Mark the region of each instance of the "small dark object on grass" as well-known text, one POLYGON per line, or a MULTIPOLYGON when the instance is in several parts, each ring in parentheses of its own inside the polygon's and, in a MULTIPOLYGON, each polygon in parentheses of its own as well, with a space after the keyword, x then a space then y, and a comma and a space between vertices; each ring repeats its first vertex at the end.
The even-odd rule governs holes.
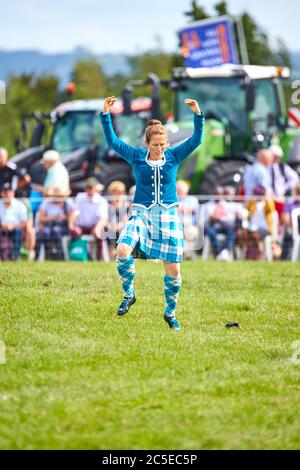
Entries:
POLYGON ((231 328, 235 328, 242 329, 240 325, 238 324, 240 323, 234 322, 229 322, 225 324, 225 328, 229 329, 231 328))

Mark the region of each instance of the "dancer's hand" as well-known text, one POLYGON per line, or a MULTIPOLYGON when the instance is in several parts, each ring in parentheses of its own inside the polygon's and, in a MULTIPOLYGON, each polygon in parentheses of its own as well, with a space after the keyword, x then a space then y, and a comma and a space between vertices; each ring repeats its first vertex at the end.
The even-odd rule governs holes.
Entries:
POLYGON ((112 97, 107 97, 104 101, 103 112, 105 113, 110 112, 110 111, 114 104, 117 100, 118 99, 114 97, 116 96, 110 96, 112 97))
POLYGON ((190 107, 193 112, 197 114, 201 114, 201 111, 197 101, 195 100, 189 99, 185 99, 184 102, 186 104, 190 107))

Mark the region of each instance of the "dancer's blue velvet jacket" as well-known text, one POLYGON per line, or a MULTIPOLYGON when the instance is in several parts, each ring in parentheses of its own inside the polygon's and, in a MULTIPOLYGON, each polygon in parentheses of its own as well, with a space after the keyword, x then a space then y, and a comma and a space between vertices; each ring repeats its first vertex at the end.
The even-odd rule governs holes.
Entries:
POLYGON ((176 192, 176 175, 179 167, 184 160, 201 144, 203 139, 204 123, 205 118, 203 112, 200 115, 194 114, 194 131, 191 137, 177 146, 167 148, 164 152, 164 163, 160 166, 153 166, 148 159, 149 150, 145 147, 135 148, 118 139, 113 128, 110 113, 100 113, 99 115, 103 128, 107 143, 112 149, 132 166, 136 180, 136 190, 133 202, 134 205, 150 209, 153 205, 158 204, 166 208, 168 208, 178 204, 178 198, 176 192))

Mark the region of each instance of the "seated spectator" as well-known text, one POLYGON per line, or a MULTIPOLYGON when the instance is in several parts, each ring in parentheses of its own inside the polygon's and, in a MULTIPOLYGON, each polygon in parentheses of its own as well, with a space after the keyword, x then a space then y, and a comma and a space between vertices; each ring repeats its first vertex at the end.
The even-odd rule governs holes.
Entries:
POLYGON ((0 192, 4 184, 8 183, 13 191, 15 192, 18 190, 23 188, 29 184, 31 180, 30 176, 23 170, 17 168, 16 164, 8 160, 8 153, 6 149, 0 146, 0 192))
MULTIPOLYGON (((283 238, 282 255, 282 259, 286 260, 291 259, 291 253, 293 241, 292 236, 292 223, 291 216, 294 209, 300 209, 300 183, 298 183, 293 191, 293 196, 289 201, 285 203, 283 210, 282 216, 282 220, 284 231, 283 238)), ((299 229, 300 232, 300 226, 299 229)))
POLYGON ((208 222, 210 212, 210 208, 215 205, 216 201, 223 199, 224 193, 224 188, 221 186, 217 185, 214 191, 214 195, 211 195, 209 200, 203 204, 202 203, 203 219, 203 223, 204 225, 208 222))
MULTIPOLYGON (((8 151, 4 148, 0 148, 0 192, 4 185, 8 185, 11 189, 13 191, 20 195, 21 191, 31 182, 31 177, 27 174, 24 168, 21 169, 17 168, 16 164, 8 160, 8 151)), ((28 251, 28 255, 29 259, 33 259, 34 254, 35 238, 35 233, 33 225, 32 214, 30 207, 28 207, 28 202, 25 198, 21 201, 16 202, 20 202, 26 206, 28 215, 24 230, 22 234, 24 237, 24 246, 28 251)))
POLYGON ((27 209, 23 202, 22 202, 14 198, 15 194, 10 184, 11 183, 4 183, 0 195, 1 195, 0 206, 0 258, 3 260, 18 260, 20 256, 20 252, 22 241, 23 232, 25 229, 28 218, 27 209))
POLYGON ((178 180, 176 184, 176 189, 179 203, 178 208, 178 214, 182 222, 185 241, 184 254, 185 258, 193 259, 196 255, 196 248, 197 250, 196 242, 199 234, 198 219, 199 205, 197 197, 188 195, 189 189, 189 185, 183 180, 178 180))
POLYGON ((69 234, 69 222, 71 218, 73 210, 73 205, 71 200, 66 198, 69 196, 70 192, 59 186, 51 186, 46 189, 45 197, 39 209, 37 218, 38 224, 38 231, 36 237, 36 248, 35 259, 38 260, 40 255, 40 250, 43 243, 45 247, 45 253, 46 259, 64 260, 62 237, 69 234))
MULTIPOLYGON (((233 250, 235 242, 237 221, 241 216, 243 208, 242 205, 232 201, 234 191, 233 188, 227 187, 223 198, 209 204, 206 210, 207 214, 206 217, 207 219, 204 232, 210 239, 217 259, 224 261, 233 261, 233 250), (224 243, 222 243, 218 237, 219 233, 225 235, 224 243)), ((218 187, 218 198, 220 195, 220 190, 218 187)))
POLYGON ((224 199, 229 202, 232 208, 235 213, 235 244, 240 247, 242 253, 245 245, 244 236, 243 222, 248 216, 248 211, 241 202, 235 201, 235 191, 233 187, 229 186, 225 186, 223 190, 224 199))
POLYGON ((109 200, 108 211, 107 238, 110 260, 115 259, 116 255, 116 242, 119 237, 121 231, 126 223, 128 219, 128 214, 129 202, 126 196, 126 187, 124 183, 120 181, 113 181, 108 187, 109 200))
POLYGON ((93 177, 86 179, 85 186, 85 191, 81 193, 78 193, 75 199, 74 212, 70 221, 70 230, 72 239, 76 239, 82 235, 95 235, 97 242, 97 259, 102 258, 103 230, 107 223, 108 215, 108 205, 106 199, 99 194, 99 189, 103 190, 97 179, 93 177))

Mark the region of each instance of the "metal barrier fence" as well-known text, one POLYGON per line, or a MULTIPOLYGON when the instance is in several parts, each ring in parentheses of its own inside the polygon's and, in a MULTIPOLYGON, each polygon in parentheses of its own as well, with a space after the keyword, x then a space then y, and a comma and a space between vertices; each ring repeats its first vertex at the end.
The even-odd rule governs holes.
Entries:
MULTIPOLYGON (((20 258, 40 260, 50 259, 63 260, 71 259, 84 261, 91 260, 113 260, 116 254, 116 241, 133 210, 131 196, 115 197, 103 197, 98 194, 93 204, 87 200, 81 201, 76 198, 47 198, 34 200, 9 198, 0 200, 0 260, 15 260, 20 258)), ((300 242, 300 198, 295 197, 272 199, 259 196, 206 196, 200 195, 183 197, 179 202, 178 215, 182 225, 185 242, 184 257, 191 260, 201 256, 204 260, 213 259, 224 261, 248 259, 265 259, 269 261, 282 259, 295 261, 299 260, 300 242)), ((159 226, 161 216, 151 209, 147 213, 147 223, 153 240, 161 236, 159 226)))

